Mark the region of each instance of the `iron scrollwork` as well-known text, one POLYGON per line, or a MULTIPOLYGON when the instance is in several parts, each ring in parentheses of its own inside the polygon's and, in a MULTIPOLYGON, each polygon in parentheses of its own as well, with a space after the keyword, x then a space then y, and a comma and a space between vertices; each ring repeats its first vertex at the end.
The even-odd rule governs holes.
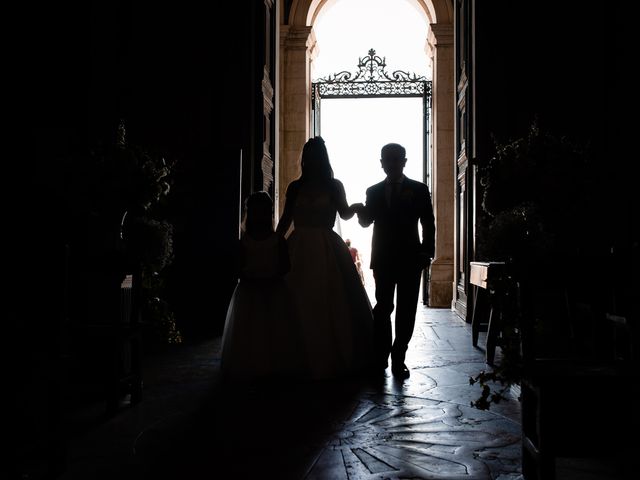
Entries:
POLYGON ((386 58, 376 55, 375 49, 370 49, 367 56, 359 59, 358 70, 354 75, 352 72, 344 71, 322 78, 313 83, 314 87, 311 91, 323 98, 352 97, 382 97, 409 96, 422 97, 431 95, 431 82, 425 77, 399 70, 390 73, 386 71, 386 58))

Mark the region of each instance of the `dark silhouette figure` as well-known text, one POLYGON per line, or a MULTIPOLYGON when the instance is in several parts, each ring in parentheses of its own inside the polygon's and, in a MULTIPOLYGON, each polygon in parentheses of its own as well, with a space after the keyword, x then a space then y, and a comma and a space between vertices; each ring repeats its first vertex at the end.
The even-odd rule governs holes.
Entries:
POLYGON ((250 195, 245 202, 245 217, 243 223, 243 232, 238 247, 238 282, 229 304, 223 333, 221 366, 222 372, 226 380, 256 380, 262 378, 295 374, 294 369, 299 367, 298 362, 291 360, 299 356, 296 331, 290 295, 283 277, 290 269, 287 245, 283 237, 273 230, 272 201, 267 192, 260 191, 250 195))
POLYGON ((291 182, 287 189, 284 210, 276 231, 284 235, 293 226, 293 232, 288 236, 291 270, 286 278, 294 299, 302 335, 301 339, 309 366, 308 376, 315 379, 332 378, 355 373, 370 367, 373 347, 373 319, 371 306, 346 244, 333 228, 337 213, 344 219, 352 218, 356 210, 348 205, 343 183, 334 178, 324 140, 320 136, 307 140, 302 153, 300 178, 291 182))
POLYGON ((392 371, 395 377, 405 378, 411 375, 404 362, 407 348, 413 332, 422 270, 428 266, 434 254, 435 234, 435 225, 429 189, 424 183, 407 178, 402 172, 407 162, 405 148, 398 144, 391 143, 384 146, 381 151, 381 165, 387 176, 385 180, 368 188, 366 192, 366 206, 355 205, 360 225, 364 227, 374 224, 370 266, 373 270, 376 287, 376 304, 373 310, 375 322, 375 346, 377 367, 383 370, 388 366, 388 358, 391 353, 392 371), (395 317, 395 338, 392 343, 391 313, 394 309, 394 294, 397 288, 397 307, 395 317), (422 241, 419 235, 418 223, 422 226, 422 241))

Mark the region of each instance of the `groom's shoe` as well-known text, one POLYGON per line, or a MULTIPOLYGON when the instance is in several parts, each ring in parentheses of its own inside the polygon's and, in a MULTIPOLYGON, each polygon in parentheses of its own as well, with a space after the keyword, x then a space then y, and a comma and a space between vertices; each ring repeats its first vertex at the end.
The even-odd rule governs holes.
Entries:
POLYGON ((399 379, 405 379, 410 377, 410 372, 409 370, 404 363, 400 363, 396 364, 392 364, 391 368, 393 376, 399 379))

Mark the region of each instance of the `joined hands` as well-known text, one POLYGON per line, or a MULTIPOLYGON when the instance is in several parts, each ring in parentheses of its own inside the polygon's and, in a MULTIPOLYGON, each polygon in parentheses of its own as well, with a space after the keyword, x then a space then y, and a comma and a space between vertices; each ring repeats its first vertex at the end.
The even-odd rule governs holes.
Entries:
POLYGON ((351 205, 350 204, 350 209, 351 209, 358 215, 360 215, 361 212, 365 207, 363 203, 355 203, 351 205))

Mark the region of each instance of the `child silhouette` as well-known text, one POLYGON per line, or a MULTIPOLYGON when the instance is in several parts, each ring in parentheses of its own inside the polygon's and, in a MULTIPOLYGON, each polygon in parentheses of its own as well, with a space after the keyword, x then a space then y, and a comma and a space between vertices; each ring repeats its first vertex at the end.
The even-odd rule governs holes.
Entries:
POLYGON ((289 376, 299 364, 299 355, 296 351, 298 341, 295 335, 295 327, 289 292, 283 277, 290 269, 287 246, 284 238, 274 232, 272 210, 274 206, 268 192, 260 191, 250 195, 245 202, 245 215, 242 234, 238 247, 238 282, 229 303, 223 334, 221 367, 223 376, 226 380, 258 380, 265 377, 289 376))

